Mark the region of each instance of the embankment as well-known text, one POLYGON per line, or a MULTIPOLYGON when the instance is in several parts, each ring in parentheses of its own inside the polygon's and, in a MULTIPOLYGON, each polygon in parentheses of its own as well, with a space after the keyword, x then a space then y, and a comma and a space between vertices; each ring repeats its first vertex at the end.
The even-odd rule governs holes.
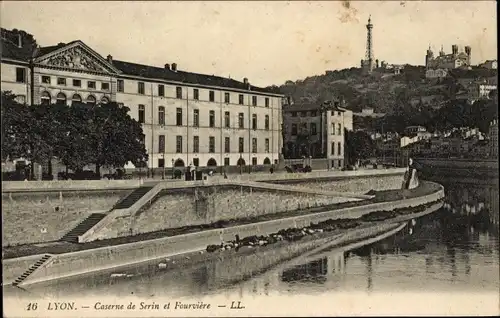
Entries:
MULTIPOLYGON (((121 237, 188 225, 205 224, 222 220, 234 219, 287 212, 338 203, 352 200, 344 198, 320 195, 291 193, 270 190, 266 191, 239 187, 220 189, 214 185, 218 180, 230 181, 287 182, 300 182, 299 186, 303 189, 315 189, 344 192, 364 193, 373 189, 395 189, 400 188, 405 169, 389 169, 381 170, 339 171, 287 174, 289 173, 236 175, 227 180, 219 176, 215 176, 205 181, 188 182, 184 181, 174 181, 164 182, 170 186, 166 191, 162 191, 153 201, 138 213, 130 213, 111 219, 110 224, 89 234, 93 240, 121 237), (199 183, 200 187, 193 187, 194 183, 199 183)), ((117 201, 144 183, 137 180, 127 180, 63 181, 2 182, 3 234, 3 246, 50 242, 59 239, 92 213, 108 211, 117 201)))
POLYGON ((183 289, 188 295, 194 295, 205 290, 209 290, 237 282, 256 275, 270 268, 282 265, 304 253, 308 253, 318 249, 325 244, 332 245, 341 245, 350 238, 360 243, 382 239, 400 230, 406 223, 401 224, 385 224, 375 225, 362 231, 351 232, 349 237, 341 234, 325 237, 309 237, 297 242, 283 242, 268 246, 263 246, 252 249, 243 249, 237 252, 233 250, 217 253, 194 253, 177 257, 171 257, 167 260, 163 259, 154 260, 138 265, 122 267, 65 279, 57 280, 64 288, 54 288, 50 281, 31 284, 23 287, 35 293, 49 289, 54 297, 77 295, 82 296, 82 292, 95 292, 101 286, 117 285, 116 292, 120 295, 121 290, 129 292, 128 286, 138 285, 146 276, 150 282, 149 289, 155 289, 167 282, 171 283, 182 279, 183 289), (163 263, 167 266, 158 266, 163 263))
MULTIPOLYGON (((209 186, 218 182, 216 177, 201 186, 192 188, 184 188, 187 182, 180 182, 176 185, 179 189, 170 188, 162 191, 152 200, 152 204, 138 213, 119 216, 93 235, 92 240, 113 238, 134 235, 190 225, 190 226, 213 223, 218 221, 238 219, 277 214, 356 200, 348 197, 336 197, 321 195, 284 192, 277 189, 257 189, 253 187, 231 186, 209 186)), ((272 175, 260 175, 254 180, 264 183, 284 183, 295 186, 299 189, 312 189, 342 193, 348 193, 363 194, 371 190, 400 189, 405 171, 400 169, 396 171, 384 170, 354 171, 342 176, 327 173, 319 174, 277 174, 271 179, 272 175), (327 177, 317 178, 326 174, 327 177)), ((247 176, 237 176, 243 179, 247 176)), ((242 181, 236 178, 236 182, 242 181)))
MULTIPOLYGON (((79 275, 94 271, 103 270, 124 265, 144 262, 159 257, 168 257, 174 255, 194 252, 205 249, 208 244, 219 244, 221 240, 228 241, 233 239, 237 233, 242 237, 254 235, 266 235, 285 228, 306 226, 313 222, 317 223, 325 220, 339 218, 340 214, 354 219, 357 215, 363 215, 373 211, 392 210, 398 208, 415 207, 441 200, 444 195, 443 187, 437 187, 435 192, 425 195, 406 199, 368 204, 361 207, 352 207, 344 209, 298 216, 220 229, 216 229, 176 236, 100 248, 70 253, 55 255, 46 263, 31 274, 23 283, 28 284, 70 276, 79 275)), ((13 259, 8 262, 15 263, 17 259, 13 259)), ((439 205, 443 203, 435 203, 439 205)))

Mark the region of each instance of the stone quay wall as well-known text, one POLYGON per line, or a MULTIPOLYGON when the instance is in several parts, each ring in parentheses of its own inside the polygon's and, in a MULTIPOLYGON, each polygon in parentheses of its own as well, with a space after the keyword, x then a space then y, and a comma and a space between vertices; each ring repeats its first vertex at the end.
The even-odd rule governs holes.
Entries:
MULTIPOLYGON (((356 200, 351 198, 333 197, 322 195, 317 195, 258 189, 250 187, 236 186, 231 187, 223 186, 210 186, 173 191, 165 191, 154 201, 152 205, 140 213, 118 217, 96 234, 95 239, 106 239, 151 232, 172 228, 205 224, 223 220, 232 220, 274 214, 356 200)), ((403 185, 403 171, 390 174, 343 178, 317 179, 310 178, 304 179, 283 179, 275 182, 293 186, 299 189, 314 189, 331 191, 340 193, 345 192, 363 194, 371 190, 399 189, 403 185)))
POLYGON ((203 187, 186 190, 182 193, 170 194, 165 194, 160 197, 146 210, 138 214, 119 217, 105 228, 98 232, 96 239, 106 239, 151 232, 172 228, 213 223, 217 221, 239 219, 286 212, 312 207, 316 207, 353 200, 348 198, 332 197, 299 193, 292 193, 280 191, 275 192, 240 186, 230 187, 217 187, 203 187))
MULTIPOLYGON (((221 240, 227 241, 233 239, 236 233, 242 237, 253 235, 264 235, 275 232, 284 228, 305 226, 311 222, 320 222, 331 218, 335 218, 340 211, 332 211, 249 224, 220 229, 216 229, 144 241, 75 252, 55 255, 45 264, 30 275, 22 284, 28 284, 88 273, 94 271, 98 271, 145 262, 154 259, 199 251, 205 249, 208 244, 220 244, 221 240)), ((430 194, 410 199, 388 202, 374 203, 363 207, 359 207, 342 209, 344 213, 348 213, 352 210, 361 209, 363 213, 368 213, 373 211, 388 210, 425 204, 444 198, 444 188, 436 184, 430 183, 428 184, 437 190, 430 194)))
POLYGON ((93 212, 106 212, 123 197, 127 195, 131 190, 114 190, 116 191, 82 192, 77 191, 65 192, 26 192, 2 193, 2 246, 9 246, 22 244, 47 242, 57 240, 76 226, 93 212))
MULTIPOLYGON (((9 246, 58 240, 92 213, 106 211, 143 182, 136 180, 90 180, 88 181, 42 181, 2 182, 3 240, 2 246, 9 246)), ((177 192, 160 197, 146 211, 133 216, 127 215, 115 219, 99 233, 98 239, 117 237, 188 225, 194 225, 224 220, 271 214, 341 202, 346 199, 337 197, 332 198, 322 195, 310 195, 271 191, 242 191, 236 190, 210 191, 201 192, 201 198, 189 192, 177 192)), ((237 176, 238 178, 266 182, 280 181, 297 182, 297 186, 313 188, 364 193, 372 189, 389 188, 400 188, 404 172, 401 168, 376 171, 343 171, 302 174, 258 174, 237 176), (321 179, 315 182, 315 178, 328 175, 330 180, 321 179)), ((184 188, 188 182, 182 181, 177 187, 184 188)), ((208 179, 207 184, 213 182, 208 179)))

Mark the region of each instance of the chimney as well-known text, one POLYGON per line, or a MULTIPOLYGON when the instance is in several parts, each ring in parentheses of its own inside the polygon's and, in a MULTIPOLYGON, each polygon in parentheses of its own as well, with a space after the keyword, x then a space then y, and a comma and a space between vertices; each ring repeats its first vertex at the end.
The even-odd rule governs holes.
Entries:
POLYGON ((107 61, 111 64, 113 63, 113 59, 112 55, 108 55, 107 57, 107 61))
POLYGON ((243 81, 243 82, 246 87, 246 89, 251 90, 251 86, 248 80, 248 78, 244 78, 243 81))
POLYGON ((169 65, 168 63, 164 65, 165 70, 170 70, 170 63, 169 65))
POLYGON ((177 64, 176 63, 172 63, 172 71, 177 71, 177 64))
POLYGON ((19 32, 17 35, 18 41, 18 48, 22 48, 23 45, 22 40, 22 36, 19 32))

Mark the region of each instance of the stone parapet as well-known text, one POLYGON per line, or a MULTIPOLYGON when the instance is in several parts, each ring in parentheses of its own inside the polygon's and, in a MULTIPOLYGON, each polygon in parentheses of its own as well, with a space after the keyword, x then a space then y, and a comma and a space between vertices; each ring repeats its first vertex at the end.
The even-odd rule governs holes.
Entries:
POLYGON ((56 181, 2 181, 2 193, 15 192, 36 192, 59 191, 79 191, 102 190, 132 189, 140 187, 143 183, 143 180, 60 180, 56 181))

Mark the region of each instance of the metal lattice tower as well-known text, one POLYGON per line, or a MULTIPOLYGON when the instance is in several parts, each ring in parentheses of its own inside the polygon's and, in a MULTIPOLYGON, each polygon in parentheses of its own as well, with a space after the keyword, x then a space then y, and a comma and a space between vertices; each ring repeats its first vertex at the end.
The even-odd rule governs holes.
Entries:
POLYGON ((369 71, 372 71, 373 67, 373 52, 372 33, 373 25, 371 22, 371 15, 368 20, 368 24, 366 25, 367 31, 367 42, 366 47, 365 60, 368 65, 369 71))

